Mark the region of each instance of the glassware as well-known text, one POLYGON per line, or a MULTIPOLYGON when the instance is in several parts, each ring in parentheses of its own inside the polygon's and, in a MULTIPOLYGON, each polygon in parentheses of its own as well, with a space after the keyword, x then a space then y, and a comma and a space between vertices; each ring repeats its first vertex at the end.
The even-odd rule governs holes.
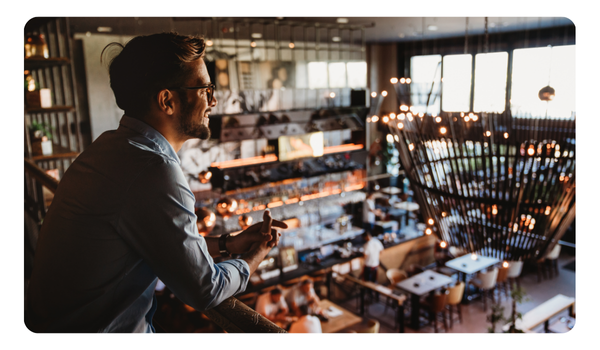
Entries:
POLYGON ((35 57, 42 58, 49 58, 49 52, 48 47, 43 34, 31 34, 26 36, 25 43, 25 58, 35 57))

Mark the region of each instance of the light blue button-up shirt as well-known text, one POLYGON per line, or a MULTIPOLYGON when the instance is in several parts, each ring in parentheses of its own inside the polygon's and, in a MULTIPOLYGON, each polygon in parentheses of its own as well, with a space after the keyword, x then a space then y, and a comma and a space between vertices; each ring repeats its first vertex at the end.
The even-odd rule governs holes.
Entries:
POLYGON ((105 132, 78 157, 64 174, 43 224, 39 239, 27 297, 27 323, 30 329, 36 332, 152 332, 153 295, 158 276, 182 302, 200 310, 212 308, 231 296, 245 290, 249 276, 249 267, 245 261, 236 258, 215 264, 208 251, 206 241, 198 233, 194 211, 195 198, 181 169, 178 156, 166 139, 157 131, 140 120, 123 115, 118 130, 105 132))

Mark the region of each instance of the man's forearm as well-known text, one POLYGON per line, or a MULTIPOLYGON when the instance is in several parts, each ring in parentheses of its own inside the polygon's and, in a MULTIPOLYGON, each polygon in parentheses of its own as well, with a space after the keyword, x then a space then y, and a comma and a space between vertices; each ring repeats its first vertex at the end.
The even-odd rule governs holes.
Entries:
POLYGON ((206 242, 208 251, 212 258, 220 256, 220 252, 218 244, 219 237, 204 237, 206 242))

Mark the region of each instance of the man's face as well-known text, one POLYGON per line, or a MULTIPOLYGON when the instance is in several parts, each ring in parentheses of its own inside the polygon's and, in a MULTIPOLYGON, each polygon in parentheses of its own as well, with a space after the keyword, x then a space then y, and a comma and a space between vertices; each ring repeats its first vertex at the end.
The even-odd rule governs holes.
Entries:
POLYGON ((274 304, 275 303, 279 302, 282 297, 282 294, 280 293, 278 294, 273 294, 269 295, 271 296, 271 300, 274 304))
POLYGON ((303 285, 302 284, 301 289, 304 294, 308 294, 310 292, 312 285, 309 283, 303 285))
MULTIPOLYGON (((179 91, 181 104, 180 115, 178 119, 178 130, 181 134, 191 138, 195 138, 206 139, 210 138, 210 130, 208 127, 211 108, 217 106, 217 101, 213 93, 212 100, 209 105, 207 98, 208 98, 207 89, 184 90, 179 91)), ((188 87, 199 86, 204 86, 211 83, 209 75, 204 60, 200 59, 186 64, 193 69, 184 86, 188 87)))

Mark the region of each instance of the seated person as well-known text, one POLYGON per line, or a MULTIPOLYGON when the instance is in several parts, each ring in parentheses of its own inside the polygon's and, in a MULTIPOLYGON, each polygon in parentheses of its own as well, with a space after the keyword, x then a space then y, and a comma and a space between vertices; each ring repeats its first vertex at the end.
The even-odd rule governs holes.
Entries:
POLYGON ((263 294, 258 297, 256 304, 256 311, 271 321, 281 326, 284 326, 288 324, 292 321, 292 317, 288 316, 289 309, 287 304, 283 297, 281 289, 277 288, 263 294))
POLYGON ((299 307, 300 316, 298 320, 292 323, 289 330, 289 333, 322 333, 321 323, 318 318, 314 316, 309 314, 309 305, 305 304, 299 307))
POLYGON ((294 315, 301 317, 300 306, 305 305, 309 306, 309 313, 313 314, 322 315, 322 311, 319 305, 320 300, 316 293, 314 289, 312 279, 307 279, 302 281, 291 290, 287 295, 286 300, 290 307, 294 315))

